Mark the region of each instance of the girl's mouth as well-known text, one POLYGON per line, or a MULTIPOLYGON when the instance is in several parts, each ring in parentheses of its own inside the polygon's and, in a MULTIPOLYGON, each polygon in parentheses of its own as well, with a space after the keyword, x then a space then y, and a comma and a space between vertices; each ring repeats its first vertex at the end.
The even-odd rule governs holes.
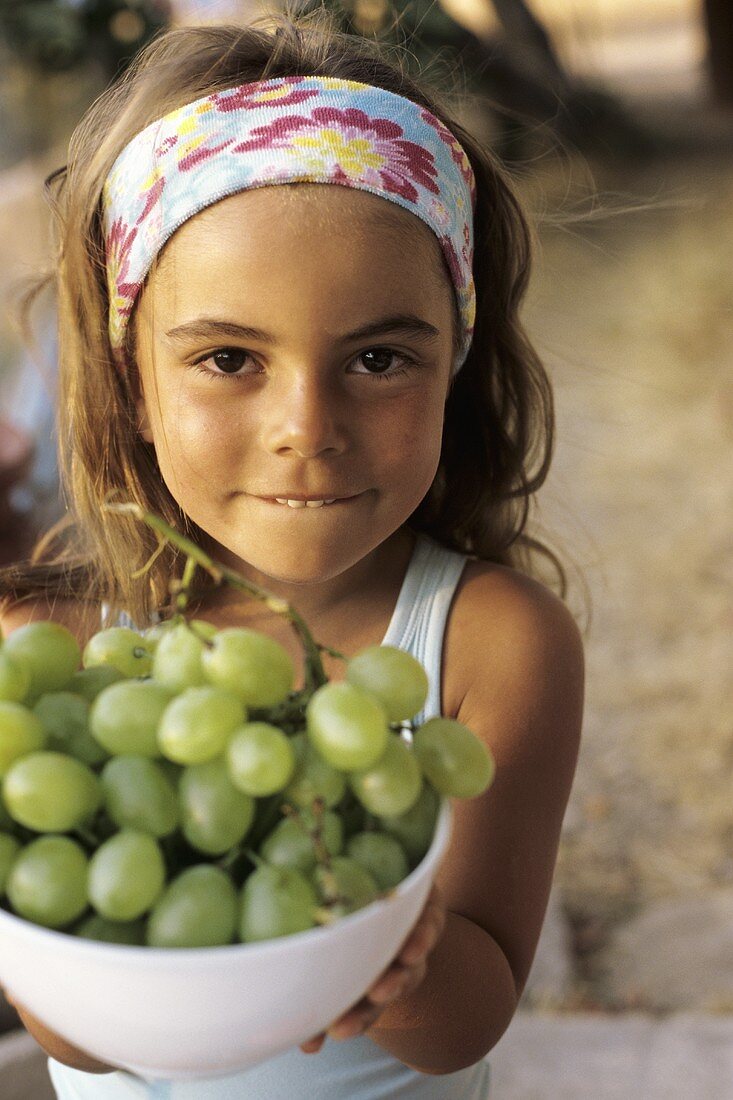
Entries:
POLYGON ((294 509, 310 509, 319 508, 346 503, 355 499, 359 494, 352 495, 354 496, 335 498, 295 498, 279 497, 269 498, 261 497, 265 502, 294 509))

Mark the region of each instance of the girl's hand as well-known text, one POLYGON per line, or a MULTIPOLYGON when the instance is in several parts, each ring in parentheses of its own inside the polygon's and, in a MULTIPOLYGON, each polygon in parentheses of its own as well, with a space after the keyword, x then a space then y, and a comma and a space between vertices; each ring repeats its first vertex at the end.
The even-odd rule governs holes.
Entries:
POLYGON ((437 886, 433 885, 422 913, 396 958, 367 991, 362 999, 339 1018, 325 1031, 300 1044, 300 1049, 306 1053, 316 1053, 320 1050, 327 1036, 337 1040, 348 1039, 364 1032, 372 1026, 390 1002, 417 989, 427 973, 427 958, 438 942, 444 930, 446 919, 446 908, 441 892, 437 886))

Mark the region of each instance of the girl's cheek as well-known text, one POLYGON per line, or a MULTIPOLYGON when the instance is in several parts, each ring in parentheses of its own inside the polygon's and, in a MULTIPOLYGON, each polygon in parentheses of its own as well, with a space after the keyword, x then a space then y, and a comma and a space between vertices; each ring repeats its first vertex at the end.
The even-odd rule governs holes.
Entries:
POLYGON ((220 406, 216 408, 181 400, 162 409, 155 441, 158 462, 171 491, 177 493, 191 487, 208 488, 230 467, 237 456, 238 446, 245 434, 243 427, 234 422, 231 408, 228 415, 220 406))

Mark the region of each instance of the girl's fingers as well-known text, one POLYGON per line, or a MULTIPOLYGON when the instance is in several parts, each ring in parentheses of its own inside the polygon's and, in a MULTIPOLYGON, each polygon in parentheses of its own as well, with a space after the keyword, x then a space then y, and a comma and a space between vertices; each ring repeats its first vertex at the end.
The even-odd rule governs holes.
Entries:
MULTIPOLYGON (((390 1002, 416 989, 424 979, 427 971, 427 957, 439 940, 445 927, 446 911, 440 890, 434 886, 419 918, 398 956, 367 992, 364 998, 338 1019, 327 1029, 326 1036, 336 1040, 352 1038, 366 1030, 373 1025, 390 1002)), ((307 1053, 320 1049, 325 1035, 321 1035, 300 1046, 307 1053)))
POLYGON ((384 1005, 374 1005, 365 999, 359 1003, 331 1025, 327 1033, 330 1038, 337 1040, 352 1038, 366 1030, 377 1020, 383 1010, 384 1005))
POLYGON ((300 1049, 305 1053, 318 1053, 322 1047, 326 1037, 326 1033, 321 1033, 300 1044, 300 1049))

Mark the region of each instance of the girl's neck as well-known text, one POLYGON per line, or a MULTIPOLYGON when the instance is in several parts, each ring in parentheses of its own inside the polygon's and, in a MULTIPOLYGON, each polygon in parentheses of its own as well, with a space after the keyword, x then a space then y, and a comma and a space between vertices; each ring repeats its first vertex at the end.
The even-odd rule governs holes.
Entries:
MULTIPOLYGON (((274 579, 253 569, 241 570, 247 578, 293 605, 306 621, 315 636, 328 644, 337 645, 327 639, 342 638, 357 629, 368 633, 372 626, 378 631, 386 615, 385 630, 389 622, 416 542, 416 534, 407 527, 402 527, 347 571, 319 585, 291 584, 274 579)), ((271 612, 262 604, 229 587, 213 591, 196 610, 197 617, 207 618, 219 626, 246 625, 272 634, 278 632, 278 621, 286 632, 290 628, 285 620, 271 612)))

